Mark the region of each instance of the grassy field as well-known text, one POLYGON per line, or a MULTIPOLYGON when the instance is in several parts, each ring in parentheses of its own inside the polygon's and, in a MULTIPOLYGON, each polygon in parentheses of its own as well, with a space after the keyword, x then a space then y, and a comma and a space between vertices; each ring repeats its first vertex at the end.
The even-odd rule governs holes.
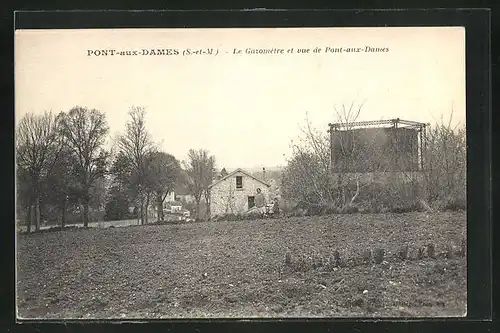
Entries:
POLYGON ((198 223, 180 225, 132 226, 119 228, 75 230, 19 235, 17 241, 18 259, 18 316, 25 318, 161 318, 186 317, 301 317, 376 316, 460 316, 466 313, 466 258, 457 254, 448 258, 441 253, 451 246, 459 247, 466 234, 466 212, 451 213, 419 213, 401 214, 345 215, 250 221, 198 223), (385 259, 382 263, 362 262, 363 252, 378 248, 385 249, 385 259), (436 258, 418 258, 417 249, 429 243, 435 244, 436 258), (335 250, 339 251, 342 263, 339 268, 328 264, 335 250), (396 253, 404 245, 409 245, 409 260, 401 260, 396 253))

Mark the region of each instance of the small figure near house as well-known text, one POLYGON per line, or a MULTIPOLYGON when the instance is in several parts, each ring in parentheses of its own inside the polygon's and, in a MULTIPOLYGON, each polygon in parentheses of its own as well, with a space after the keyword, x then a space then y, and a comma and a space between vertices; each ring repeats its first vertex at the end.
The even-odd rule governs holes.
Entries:
POLYGON ((259 188, 256 189, 257 193, 255 196, 255 205, 262 216, 266 213, 266 204, 264 195, 261 193, 261 189, 259 188))

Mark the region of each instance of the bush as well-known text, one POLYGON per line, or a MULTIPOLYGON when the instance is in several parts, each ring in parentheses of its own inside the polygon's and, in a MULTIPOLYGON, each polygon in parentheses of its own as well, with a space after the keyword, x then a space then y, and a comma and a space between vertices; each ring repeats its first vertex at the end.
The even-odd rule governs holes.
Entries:
POLYGON ((414 200, 410 202, 406 202, 394 205, 389 208, 390 212, 394 213, 398 213, 421 212, 426 210, 422 205, 420 201, 418 200, 414 200))
POLYGON ((440 208, 444 211, 452 211, 465 210, 467 209, 467 205, 466 200, 467 199, 459 197, 455 197, 453 198, 447 198, 442 204, 442 208, 440 208))
POLYGON ((243 220, 243 216, 239 214, 230 213, 225 215, 222 218, 222 220, 227 221, 238 221, 243 220))
POLYGON ((243 216, 242 217, 243 219, 248 220, 254 220, 262 218, 261 213, 257 211, 251 211, 249 212, 243 216))

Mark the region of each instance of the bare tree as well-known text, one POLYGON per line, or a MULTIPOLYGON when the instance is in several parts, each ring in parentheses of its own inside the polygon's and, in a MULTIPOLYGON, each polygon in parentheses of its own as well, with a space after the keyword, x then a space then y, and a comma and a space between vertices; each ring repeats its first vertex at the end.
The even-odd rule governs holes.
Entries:
MULTIPOLYGON (((298 142, 292 142, 293 157, 289 161, 284 173, 283 186, 284 194, 309 207, 339 207, 343 209, 354 202, 359 192, 359 182, 357 178, 348 177, 344 169, 346 159, 353 159, 359 156, 352 154, 354 147, 347 145, 341 136, 339 142, 343 156, 333 173, 331 162, 331 144, 329 135, 313 128, 308 118, 306 116, 306 126, 301 129, 303 136, 298 142), (354 181, 356 185, 356 191, 348 201, 347 197, 347 190, 354 181)), ((337 120, 349 129, 349 124, 355 121, 358 117, 362 108, 362 104, 356 107, 353 102, 348 108, 344 104, 339 108, 335 108, 337 120)), ((355 164, 353 160, 349 164, 355 164)), ((356 177, 356 173, 351 174, 356 177)))
MULTIPOLYGON (((303 137, 301 141, 292 143, 293 154, 286 167, 283 177, 283 190, 285 197, 303 204, 305 208, 324 207, 344 211, 351 208, 400 209, 430 209, 429 203, 435 202, 442 206, 465 207, 466 181, 466 151, 465 128, 451 126, 451 120, 434 125, 423 139, 420 155, 418 145, 417 130, 412 128, 406 130, 355 128, 362 106, 351 105, 335 108, 337 123, 331 126, 330 137, 314 129, 306 118, 306 125, 302 130, 303 137), (424 170, 419 169, 419 155, 424 157, 424 170)), ((393 127, 397 128, 397 121, 393 127)))
POLYGON ((353 207, 358 198, 363 187, 367 185, 362 183, 362 176, 365 171, 362 166, 369 165, 376 168, 378 172, 383 172, 387 165, 372 165, 378 160, 383 160, 382 156, 383 152, 378 149, 378 138, 371 138, 367 135, 366 142, 358 143, 356 139, 352 124, 357 120, 361 112, 363 104, 356 105, 353 103, 335 108, 335 115, 339 130, 329 134, 314 129, 306 117, 306 126, 301 129, 303 136, 298 142, 292 142, 293 155, 285 169, 282 182, 283 190, 285 196, 298 202, 309 208, 313 208, 321 210, 325 209, 346 210, 353 207), (334 149, 337 156, 330 155, 334 149), (332 150, 332 144, 337 145, 332 150))
POLYGON ((226 192, 228 193, 220 199, 222 199, 222 207, 224 207, 224 215, 231 214, 229 213, 234 214, 236 211, 235 201, 234 198, 235 190, 235 186, 233 182, 229 182, 229 188, 226 192))
POLYGON ((89 210, 91 199, 91 191, 96 181, 103 177, 106 171, 106 166, 108 154, 103 148, 109 129, 104 113, 95 109, 90 109, 78 106, 73 108, 67 113, 62 113, 58 116, 61 133, 66 140, 67 145, 71 148, 76 157, 76 175, 80 188, 83 205, 83 221, 84 227, 88 227, 89 217, 89 210))
POLYGON ((117 144, 118 150, 127 161, 130 167, 129 174, 129 182, 135 193, 137 203, 140 210, 140 221, 142 225, 147 221, 147 209, 149 205, 150 192, 146 186, 148 169, 147 164, 147 159, 156 149, 150 135, 147 131, 145 121, 146 112, 144 107, 131 107, 129 113, 130 119, 126 124, 125 133, 118 137, 117 144))
POLYGON ((204 159, 205 167, 205 171, 203 175, 203 189, 205 201, 207 209, 206 214, 206 218, 209 219, 211 214, 210 209, 210 198, 211 200, 210 193, 211 193, 209 187, 212 183, 215 177, 215 156, 206 156, 205 154, 204 159))
POLYGON ((440 205, 454 202, 464 207, 466 199, 466 132, 465 127, 459 124, 452 126, 452 114, 447 122, 442 119, 433 126, 430 129, 426 136, 425 146, 427 147, 424 154, 425 168, 425 183, 429 202, 438 202, 440 205))
MULTIPOLYGON (((369 161, 362 160, 366 152, 356 152, 357 148, 353 137, 352 124, 358 119, 362 109, 363 103, 355 107, 353 102, 348 108, 343 104, 340 108, 335 107, 337 122, 342 125, 344 129, 351 137, 346 140, 346 137, 339 136, 338 141, 341 148, 341 156, 339 167, 333 175, 336 179, 338 192, 340 196, 337 201, 343 209, 345 209, 353 205, 354 202, 359 194, 360 187, 359 186, 359 174, 356 169, 352 170, 352 168, 348 174, 347 168, 361 165, 369 161), (347 197, 348 188, 353 181, 356 183, 356 191, 348 201, 347 197)), ((373 153, 373 149, 370 149, 370 153, 373 153)))
POLYGON ((62 145, 57 134, 57 124, 54 117, 51 112, 46 112, 41 115, 36 115, 29 113, 24 116, 19 123, 16 135, 16 160, 18 169, 18 173, 23 175, 23 179, 29 182, 31 187, 30 191, 26 192, 28 196, 27 201, 28 210, 27 215, 27 228, 29 233, 31 230, 31 226, 33 210, 35 211, 35 228, 39 231, 40 223, 40 206, 41 184, 42 180, 48 175, 56 159, 62 145))
POLYGON ((207 214, 209 214, 209 208, 210 192, 208 187, 213 181, 215 170, 215 158, 209 155, 208 151, 203 149, 195 150, 191 149, 188 153, 188 160, 184 163, 186 171, 189 177, 187 185, 191 194, 194 196, 196 203, 197 215, 200 219, 200 203, 202 196, 204 196, 207 204, 207 214))

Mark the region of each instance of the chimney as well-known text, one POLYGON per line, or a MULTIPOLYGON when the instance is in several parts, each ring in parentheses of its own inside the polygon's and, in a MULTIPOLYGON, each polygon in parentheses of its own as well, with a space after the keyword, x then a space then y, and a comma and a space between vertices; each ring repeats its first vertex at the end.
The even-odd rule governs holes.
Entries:
POLYGON ((262 175, 264 176, 262 176, 264 181, 266 181, 265 167, 263 167, 262 175))

